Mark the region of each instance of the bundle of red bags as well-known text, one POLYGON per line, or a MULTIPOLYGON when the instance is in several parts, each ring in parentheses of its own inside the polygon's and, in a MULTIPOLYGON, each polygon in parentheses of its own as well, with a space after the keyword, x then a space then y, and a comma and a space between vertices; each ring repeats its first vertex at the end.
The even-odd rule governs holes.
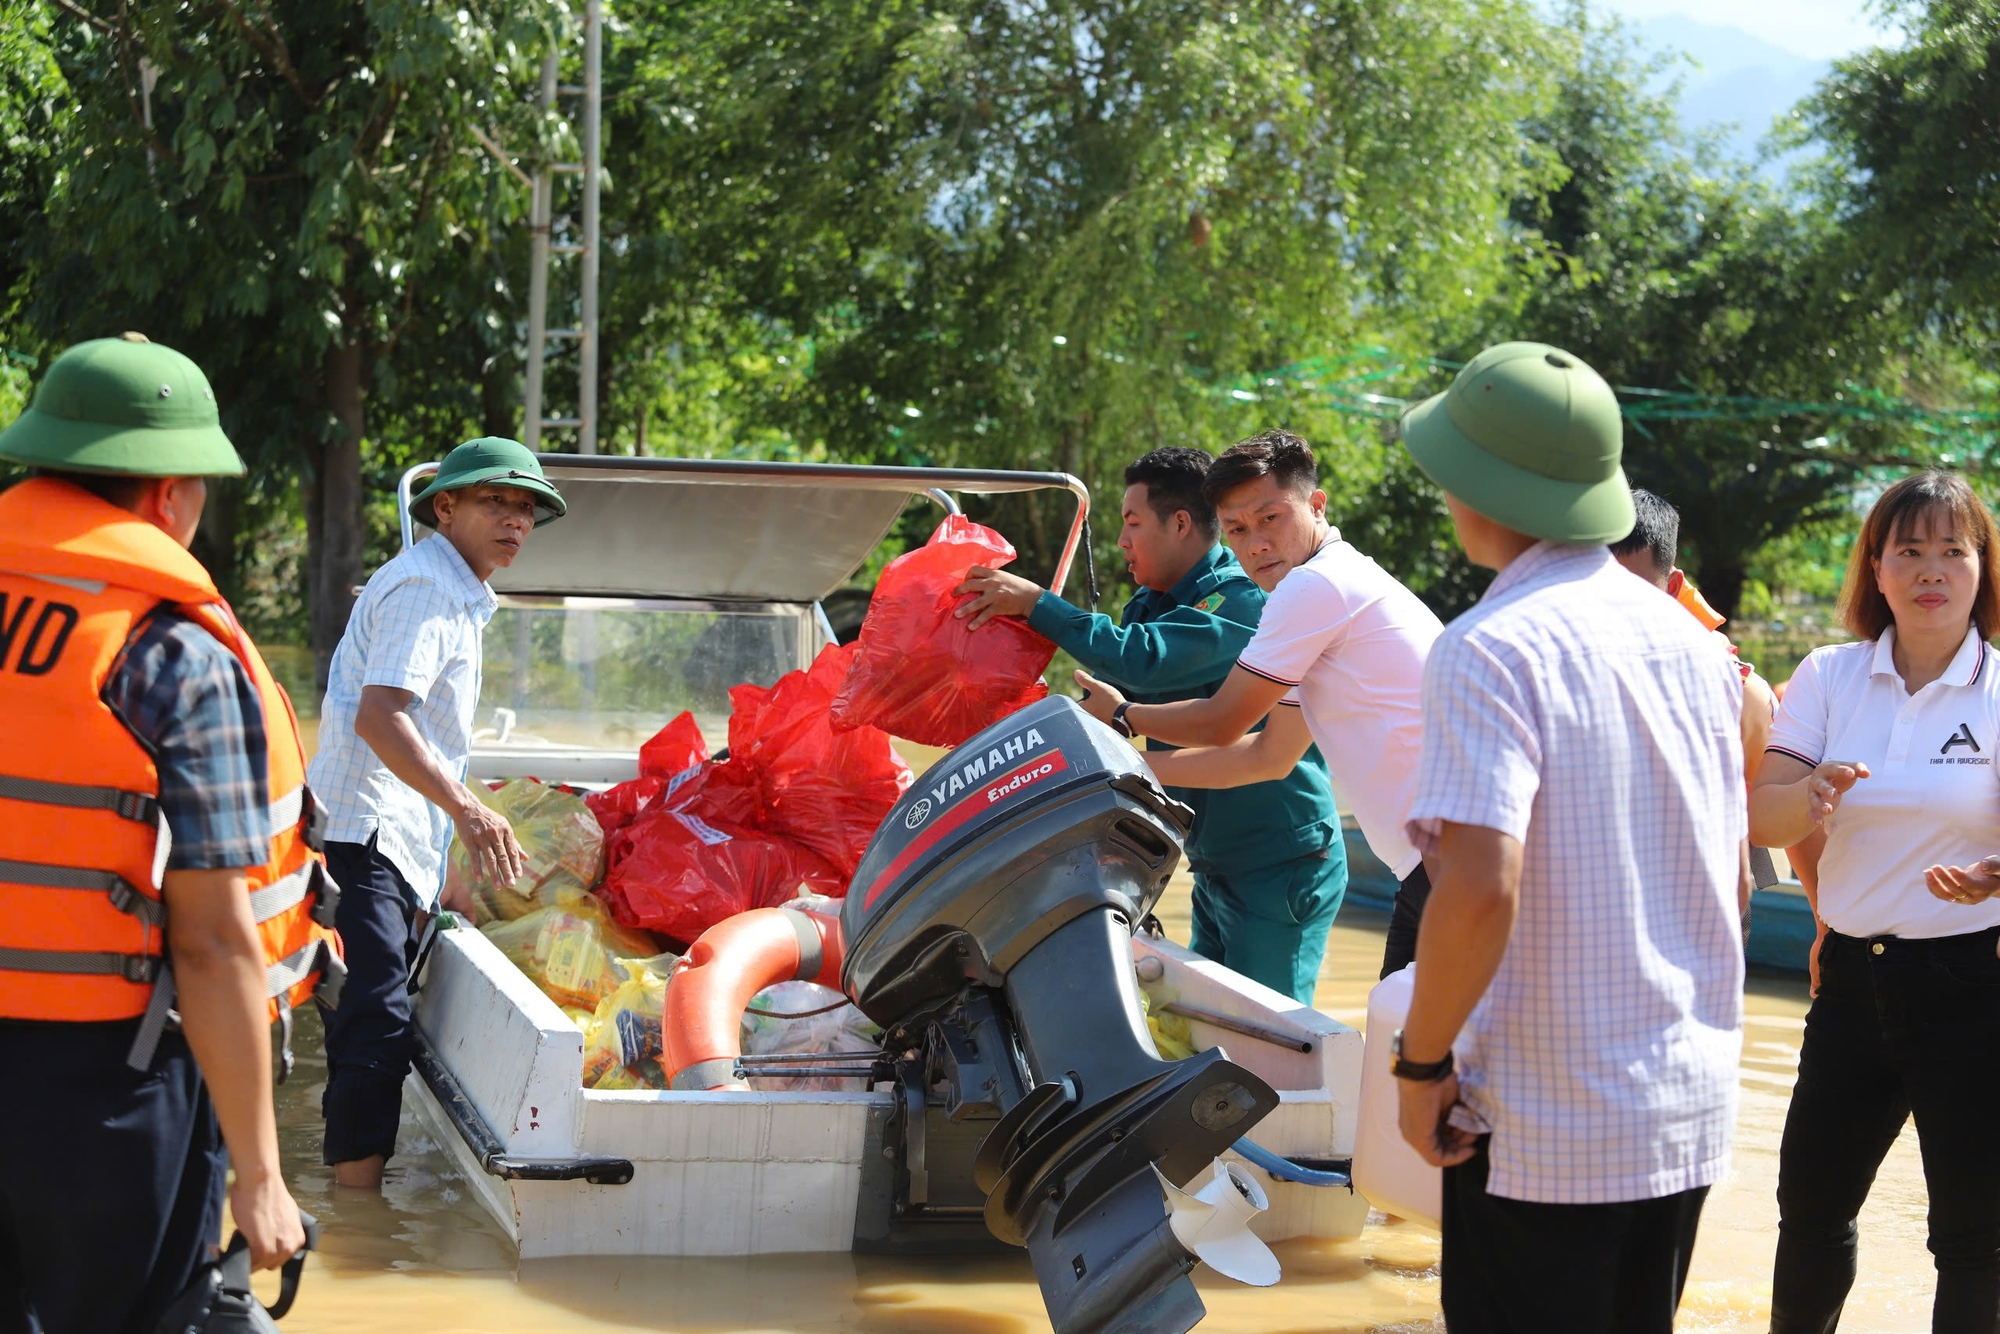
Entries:
POLYGON ((733 688, 729 759, 714 763, 690 714, 679 715, 641 750, 641 777, 585 799, 607 831, 607 873, 601 893, 618 921, 689 941, 728 915, 792 900, 802 885, 813 893, 842 896, 876 827, 913 778, 882 731, 870 727, 835 733, 828 716, 833 695, 849 672, 852 648, 828 647, 807 671, 789 673, 768 690, 750 684, 733 688))
POLYGON ((1044 676, 1055 646, 1015 617, 997 617, 974 632, 953 611, 964 601, 955 592, 973 566, 996 568, 1014 561, 1017 552, 1002 535, 959 515, 950 515, 922 548, 904 554, 885 567, 857 641, 858 652, 831 709, 835 728, 872 727, 923 745, 955 746, 1009 714, 1048 695, 1044 676))

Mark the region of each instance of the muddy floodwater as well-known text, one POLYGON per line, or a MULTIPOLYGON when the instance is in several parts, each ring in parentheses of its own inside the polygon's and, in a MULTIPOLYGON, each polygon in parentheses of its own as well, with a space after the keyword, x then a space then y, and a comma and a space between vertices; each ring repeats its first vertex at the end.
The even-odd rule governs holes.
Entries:
MULTIPOLYGON (((321 1253, 312 1260, 298 1305, 283 1325, 292 1334, 374 1331, 807 1331, 846 1334, 1039 1334, 1049 1329, 1025 1255, 976 1260, 825 1255, 731 1259, 583 1258, 521 1262, 422 1129, 408 1117, 381 1196, 336 1192, 320 1160, 319 1097, 324 1075, 315 1021, 302 1024, 299 1072, 279 1093, 280 1126, 294 1191, 323 1224, 321 1253)), ((1733 1172, 1710 1196, 1680 1324, 1682 1331, 1763 1331, 1777 1215, 1773 1192, 1784 1112, 1795 1073, 1806 1003, 1803 980, 1752 978, 1741 1077, 1743 1095, 1733 1172)), ((1436 1238, 1410 1225, 1376 1226, 1348 1243, 1282 1243, 1283 1280, 1275 1289, 1248 1289, 1198 1269, 1196 1279, 1209 1310, 1205 1334, 1315 1334, 1439 1330, 1436 1238)), ((1883 1167, 1863 1218, 1862 1271, 1842 1323, 1843 1334, 1904 1334, 1928 1327, 1933 1272, 1924 1245, 1924 1190, 1913 1130, 1907 1129, 1883 1167)), ((1364 1022, 1366 993, 1379 967, 1385 919, 1373 913, 1344 914, 1332 937, 1317 994, 1317 1007, 1357 1027, 1364 1022)), ((1162 909, 1171 935, 1187 938, 1187 883, 1183 875, 1162 909)))

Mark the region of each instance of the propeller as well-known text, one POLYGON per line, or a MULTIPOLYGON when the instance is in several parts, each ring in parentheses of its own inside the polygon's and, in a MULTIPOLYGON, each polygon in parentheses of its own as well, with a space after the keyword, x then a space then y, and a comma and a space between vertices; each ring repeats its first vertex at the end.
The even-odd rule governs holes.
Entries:
POLYGON ((1252 1286, 1272 1286, 1280 1280, 1280 1260, 1250 1228, 1251 1219, 1268 1208, 1268 1198, 1260 1186, 1240 1166, 1218 1159, 1205 1174, 1190 1181, 1190 1189, 1177 1188, 1155 1167, 1170 1210, 1170 1227, 1176 1239, 1191 1254, 1225 1276, 1252 1286))

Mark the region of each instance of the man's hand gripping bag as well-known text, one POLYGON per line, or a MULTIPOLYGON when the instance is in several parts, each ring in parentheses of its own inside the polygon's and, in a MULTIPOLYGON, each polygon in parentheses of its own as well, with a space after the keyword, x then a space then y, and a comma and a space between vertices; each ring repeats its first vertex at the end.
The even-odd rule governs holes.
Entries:
POLYGON ((960 515, 950 515, 924 546, 892 561, 883 572, 862 627, 852 667, 831 709, 836 729, 873 725, 892 735, 930 746, 955 746, 1000 719, 1048 695, 1044 676, 1055 646, 1015 617, 996 617, 976 632, 953 613, 962 600, 954 592, 974 565, 997 568, 1013 561, 1017 552, 1001 535, 960 515))

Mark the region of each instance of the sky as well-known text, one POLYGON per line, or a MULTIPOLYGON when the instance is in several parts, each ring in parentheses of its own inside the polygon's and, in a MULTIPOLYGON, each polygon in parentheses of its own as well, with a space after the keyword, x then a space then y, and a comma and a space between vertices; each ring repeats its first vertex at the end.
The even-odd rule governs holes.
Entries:
POLYGON ((1892 31, 1880 23, 1863 0, 1708 0, 1596 0, 1602 8, 1636 21, 1674 14, 1703 23, 1740 29, 1808 59, 1830 59, 1889 39, 1892 31))

